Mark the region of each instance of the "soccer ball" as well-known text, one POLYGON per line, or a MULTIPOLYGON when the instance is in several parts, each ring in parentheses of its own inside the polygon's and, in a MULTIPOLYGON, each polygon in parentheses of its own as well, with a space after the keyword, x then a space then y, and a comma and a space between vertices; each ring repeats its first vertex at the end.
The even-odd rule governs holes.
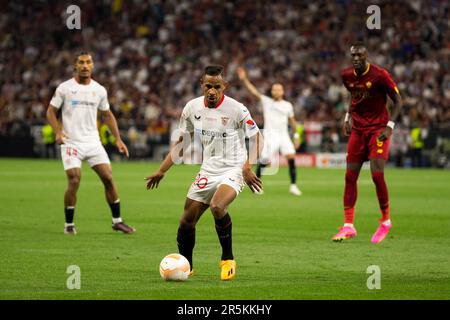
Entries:
POLYGON ((177 253, 173 253, 164 257, 161 262, 159 270, 162 278, 167 281, 186 281, 190 273, 190 265, 188 260, 183 256, 177 253))

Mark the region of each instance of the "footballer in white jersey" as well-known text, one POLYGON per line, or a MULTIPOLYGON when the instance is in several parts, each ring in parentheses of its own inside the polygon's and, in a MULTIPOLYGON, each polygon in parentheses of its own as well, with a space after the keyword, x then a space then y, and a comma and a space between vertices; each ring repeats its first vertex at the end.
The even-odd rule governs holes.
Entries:
POLYGON ((177 237, 177 241, 180 254, 186 257, 190 264, 192 273, 192 256, 195 243, 195 227, 203 212, 209 207, 214 217, 217 232, 222 249, 221 264, 221 280, 230 280, 235 277, 236 265, 232 251, 231 218, 227 208, 242 190, 245 182, 254 193, 262 190, 262 181, 251 171, 251 164, 255 163, 262 149, 262 136, 256 124, 253 120, 247 108, 243 104, 223 94, 228 84, 223 77, 223 66, 207 66, 201 80, 201 85, 204 95, 188 102, 183 110, 180 122, 180 129, 181 137, 163 161, 158 171, 152 175, 147 177, 147 189, 157 188, 162 178, 174 163, 175 159, 180 157, 184 147, 180 148, 185 140, 200 139, 203 150, 203 157, 201 169, 188 191, 183 214, 180 220, 177 237), (245 138, 249 138, 249 156, 247 157, 245 138))
POLYGON ((73 221, 76 202, 76 195, 80 182, 82 161, 86 160, 104 183, 106 198, 111 210, 113 223, 112 228, 116 231, 121 231, 125 233, 133 233, 135 229, 125 224, 120 215, 120 200, 112 176, 112 170, 108 156, 100 141, 97 125, 97 113, 100 112, 115 138, 117 148, 128 157, 128 149, 121 139, 115 118, 109 107, 107 92, 105 88, 91 78, 94 65, 91 55, 86 52, 82 52, 76 58, 74 68, 76 73, 75 77, 62 83, 58 86, 47 110, 47 118, 56 135, 55 141, 61 146, 61 155, 68 182, 64 198, 65 221, 64 233, 72 235, 77 234, 73 221), (62 125, 58 119, 57 115, 59 110, 61 111, 62 125))
POLYGON ((289 135, 288 127, 289 123, 295 133, 294 137, 297 143, 299 138, 297 131, 297 122, 294 115, 293 105, 289 102, 283 99, 284 93, 284 89, 282 85, 278 83, 273 84, 271 90, 272 97, 262 95, 254 85, 249 81, 246 71, 242 68, 238 68, 237 73, 239 78, 250 93, 258 99, 263 109, 264 121, 264 133, 265 141, 261 159, 264 163, 260 162, 257 167, 256 175, 261 178, 262 170, 272 158, 280 153, 286 157, 289 166, 290 184, 289 192, 294 195, 299 196, 301 193, 297 186, 297 175, 295 163, 295 147, 289 135))

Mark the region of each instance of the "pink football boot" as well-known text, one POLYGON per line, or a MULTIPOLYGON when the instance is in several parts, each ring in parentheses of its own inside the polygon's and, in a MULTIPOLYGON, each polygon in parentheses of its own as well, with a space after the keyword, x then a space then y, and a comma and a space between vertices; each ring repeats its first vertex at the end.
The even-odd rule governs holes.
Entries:
POLYGON ((342 240, 355 237, 357 234, 356 228, 348 226, 344 226, 340 228, 338 233, 332 238, 333 241, 338 242, 342 241, 342 240))
POLYGON ((375 244, 379 243, 385 238, 392 226, 392 224, 386 225, 382 223, 380 225, 372 237, 371 242, 375 244))

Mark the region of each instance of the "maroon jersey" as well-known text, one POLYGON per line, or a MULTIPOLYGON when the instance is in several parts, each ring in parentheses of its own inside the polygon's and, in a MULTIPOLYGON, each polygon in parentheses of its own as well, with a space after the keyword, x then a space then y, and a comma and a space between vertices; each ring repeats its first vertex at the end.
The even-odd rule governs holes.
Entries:
POLYGON ((357 75, 352 66, 341 71, 342 82, 351 94, 351 101, 350 112, 352 119, 352 129, 359 131, 375 131, 385 127, 389 119, 386 104, 388 94, 392 99, 398 92, 397 87, 390 74, 384 69, 373 64, 369 64, 366 70, 362 75, 357 75))

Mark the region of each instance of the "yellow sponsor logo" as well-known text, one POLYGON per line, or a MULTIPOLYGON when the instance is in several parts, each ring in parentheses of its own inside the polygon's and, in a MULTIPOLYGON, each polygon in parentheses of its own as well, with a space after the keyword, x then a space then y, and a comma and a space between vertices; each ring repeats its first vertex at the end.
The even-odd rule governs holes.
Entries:
POLYGON ((378 149, 377 152, 378 154, 382 154, 383 153, 383 149, 378 149))
POLYGON ((383 145, 383 141, 381 141, 377 139, 377 141, 376 142, 378 147, 382 147, 383 145))

